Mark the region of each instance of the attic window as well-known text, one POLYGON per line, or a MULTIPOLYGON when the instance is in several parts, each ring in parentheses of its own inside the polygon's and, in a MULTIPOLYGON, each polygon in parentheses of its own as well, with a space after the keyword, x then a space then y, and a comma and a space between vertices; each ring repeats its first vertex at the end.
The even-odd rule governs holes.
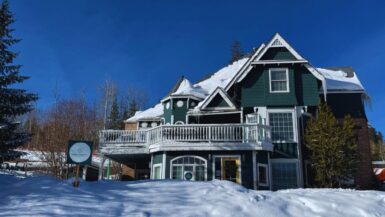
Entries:
POLYGON ((280 42, 282 41, 279 41, 277 38, 272 44, 272 47, 279 47, 284 45, 280 42))
POLYGON ((270 92, 272 93, 276 93, 289 92, 289 86, 288 73, 288 69, 286 68, 271 68, 270 70, 269 68, 270 92))

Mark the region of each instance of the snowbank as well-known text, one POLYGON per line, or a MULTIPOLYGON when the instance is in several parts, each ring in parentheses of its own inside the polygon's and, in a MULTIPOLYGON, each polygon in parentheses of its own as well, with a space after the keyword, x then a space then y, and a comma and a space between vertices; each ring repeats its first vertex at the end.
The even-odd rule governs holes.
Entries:
POLYGON ((280 217, 293 216, 347 216, 351 217, 358 216, 385 216, 385 193, 376 191, 361 191, 334 189, 302 189, 273 192, 267 191, 252 191, 230 182, 222 181, 200 182, 164 181, 118 182, 109 181, 99 182, 82 182, 79 189, 73 188, 69 181, 62 182, 46 177, 37 177, 21 179, 8 175, 0 174, 0 184, 1 188, 0 195, 0 216, 55 216, 59 215, 68 216, 144 216, 238 216, 276 216, 280 217))

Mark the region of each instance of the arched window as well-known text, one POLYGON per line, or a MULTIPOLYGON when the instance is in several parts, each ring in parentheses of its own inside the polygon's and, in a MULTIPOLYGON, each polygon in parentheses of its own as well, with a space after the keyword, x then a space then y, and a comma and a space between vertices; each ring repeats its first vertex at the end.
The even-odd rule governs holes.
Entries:
POLYGON ((170 169, 170 174, 172 179, 184 180, 201 181, 205 181, 207 178, 207 160, 201 157, 197 156, 194 156, 186 155, 184 156, 180 156, 175 158, 171 160, 170 169))
POLYGON ((182 121, 179 121, 175 122, 175 125, 183 125, 185 123, 182 121))

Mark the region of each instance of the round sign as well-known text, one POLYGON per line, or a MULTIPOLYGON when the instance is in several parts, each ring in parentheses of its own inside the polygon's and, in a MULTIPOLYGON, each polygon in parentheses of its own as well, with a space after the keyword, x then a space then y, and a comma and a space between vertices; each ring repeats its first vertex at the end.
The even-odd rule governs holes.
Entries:
POLYGON ((191 180, 193 176, 192 172, 188 171, 186 171, 184 175, 186 181, 187 180, 191 180))
POLYGON ((91 155, 91 150, 89 146, 86 143, 80 142, 76 143, 75 143, 70 147, 69 152, 69 157, 76 163, 81 163, 86 161, 91 155))

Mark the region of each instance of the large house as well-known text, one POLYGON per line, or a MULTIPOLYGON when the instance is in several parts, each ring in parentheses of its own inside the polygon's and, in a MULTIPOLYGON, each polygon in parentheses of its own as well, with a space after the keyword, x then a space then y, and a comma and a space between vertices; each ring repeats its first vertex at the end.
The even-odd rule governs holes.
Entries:
POLYGON ((303 142, 304 129, 309 118, 315 115, 317 106, 320 101, 326 101, 338 119, 350 114, 355 120, 360 160, 355 181, 356 187, 367 188, 371 185, 372 175, 367 121, 364 108, 364 101, 367 95, 354 70, 350 67, 332 67, 316 68, 296 51, 278 33, 266 44, 261 44, 249 57, 241 59, 221 69, 209 77, 194 84, 182 77, 171 90, 157 105, 144 111, 140 111, 126 121, 126 131, 107 130, 100 132, 100 151, 106 158, 110 158, 123 164, 125 177, 132 180, 149 178, 154 179, 170 179, 200 181, 217 179, 233 181, 251 189, 284 189, 312 186, 312 173, 303 142))

